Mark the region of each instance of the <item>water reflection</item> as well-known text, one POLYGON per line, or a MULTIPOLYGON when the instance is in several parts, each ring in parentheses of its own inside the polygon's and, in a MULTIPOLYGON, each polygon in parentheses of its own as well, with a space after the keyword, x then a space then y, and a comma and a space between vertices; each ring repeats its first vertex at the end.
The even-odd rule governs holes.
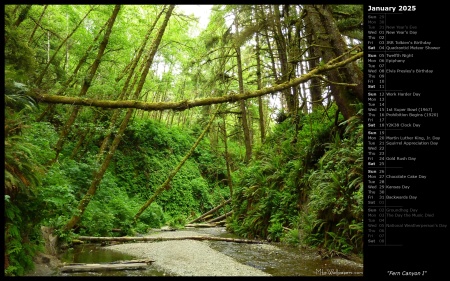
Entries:
MULTIPOLYGON (((68 251, 61 257, 61 261, 67 263, 104 263, 125 260, 132 260, 137 258, 130 255, 120 253, 116 251, 109 250, 96 244, 87 244, 85 245, 78 245, 68 251)), ((150 264, 146 269, 128 270, 107 271, 91 272, 65 272, 60 274, 60 276, 164 276, 164 273, 156 269, 150 264)))

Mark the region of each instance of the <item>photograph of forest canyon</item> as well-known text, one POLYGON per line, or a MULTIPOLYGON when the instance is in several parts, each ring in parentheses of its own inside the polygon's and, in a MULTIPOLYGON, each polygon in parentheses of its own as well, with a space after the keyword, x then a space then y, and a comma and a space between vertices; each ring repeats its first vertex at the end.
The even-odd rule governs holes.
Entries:
POLYGON ((204 5, 145 4, 5 4, 4 9, 4 104, 5 185, 4 190, 4 276, 31 276, 41 262, 55 271, 68 264, 64 258, 81 248, 95 245, 94 252, 115 244, 163 243, 162 238, 147 241, 153 233, 199 233, 194 242, 221 248, 218 254, 228 253, 236 260, 272 275, 317 275, 317 264, 330 266, 334 259, 362 264, 364 237, 363 180, 364 122, 363 65, 363 5, 284 4, 204 5), (296 265, 308 259, 316 263, 315 270, 296 265), (243 261, 250 254, 251 261, 243 261))

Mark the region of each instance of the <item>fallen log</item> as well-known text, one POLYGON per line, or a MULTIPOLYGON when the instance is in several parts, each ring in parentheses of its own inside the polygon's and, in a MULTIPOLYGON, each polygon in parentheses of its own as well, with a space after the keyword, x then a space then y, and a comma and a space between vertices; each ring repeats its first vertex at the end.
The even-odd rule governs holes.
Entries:
POLYGON ((185 227, 194 227, 201 228, 212 227, 216 227, 217 225, 217 223, 188 223, 190 224, 186 224, 185 227))
POLYGON ((196 236, 174 237, 97 237, 83 236, 79 236, 77 240, 96 242, 108 241, 125 242, 156 242, 160 241, 181 240, 189 239, 194 240, 203 240, 220 241, 241 243, 260 244, 267 243, 266 241, 234 238, 217 237, 209 236, 196 236))
POLYGON ((231 202, 231 199, 228 199, 220 204, 214 208, 205 213, 197 218, 187 223, 189 223, 190 224, 199 221, 200 219, 204 219, 207 215, 211 214, 218 210, 230 202, 231 202))
POLYGON ((219 221, 227 217, 233 213, 233 210, 232 210, 227 213, 217 217, 210 220, 206 221, 206 223, 211 223, 219 221))
POLYGON ((214 214, 209 214, 203 217, 202 218, 203 222, 204 221, 214 216, 214 214))
POLYGON ((144 260, 135 260, 119 261, 107 263, 71 263, 63 266, 60 270, 62 272, 76 272, 97 271, 120 270, 129 270, 144 269, 155 260, 146 259, 144 260))
POLYGON ((216 222, 217 226, 225 226, 226 225, 226 221, 224 220, 222 221, 216 222))

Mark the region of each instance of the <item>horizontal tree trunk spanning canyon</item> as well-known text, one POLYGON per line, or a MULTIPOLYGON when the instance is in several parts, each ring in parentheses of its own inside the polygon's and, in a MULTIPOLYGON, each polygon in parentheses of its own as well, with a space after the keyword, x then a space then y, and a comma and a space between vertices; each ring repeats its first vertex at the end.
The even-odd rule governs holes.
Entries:
MULTIPOLYGON (((157 102, 155 103, 132 100, 121 100, 117 101, 109 100, 100 100, 88 98, 72 97, 53 95, 27 93, 39 102, 48 103, 64 104, 90 106, 106 108, 135 108, 150 111, 173 110, 180 111, 195 107, 215 104, 228 103, 257 97, 281 91, 288 88, 296 86, 311 79, 316 76, 325 72, 345 65, 362 57, 364 52, 358 52, 347 59, 339 62, 335 59, 325 64, 314 69, 308 73, 284 83, 254 91, 240 94, 230 94, 225 96, 200 99, 189 101, 188 100, 177 102, 157 102)), ((354 85, 348 84, 348 86, 356 86, 354 85)))

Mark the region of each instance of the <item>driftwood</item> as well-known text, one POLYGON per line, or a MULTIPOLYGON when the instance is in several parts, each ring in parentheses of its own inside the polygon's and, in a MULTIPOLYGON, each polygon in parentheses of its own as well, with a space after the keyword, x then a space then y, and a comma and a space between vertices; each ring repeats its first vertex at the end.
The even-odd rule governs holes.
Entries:
POLYGON ((125 242, 155 242, 159 241, 180 240, 190 239, 193 240, 205 240, 220 241, 241 243, 260 244, 266 243, 265 241, 253 240, 248 239, 228 238, 221 237, 203 236, 196 236, 174 237, 116 237, 97 237, 83 236, 79 236, 77 240, 96 242, 108 241, 125 242))
POLYGON ((107 263, 88 263, 90 264, 82 263, 71 263, 63 266, 60 270, 62 272, 76 272, 97 271, 120 270, 128 270, 143 269, 147 267, 151 263, 155 260, 145 259, 143 260, 137 260, 119 261, 107 263))
POLYGON ((230 202, 231 202, 231 199, 228 199, 209 211, 205 213, 199 217, 187 223, 190 224, 196 222, 204 218, 210 214, 211 214, 218 210, 230 202))

